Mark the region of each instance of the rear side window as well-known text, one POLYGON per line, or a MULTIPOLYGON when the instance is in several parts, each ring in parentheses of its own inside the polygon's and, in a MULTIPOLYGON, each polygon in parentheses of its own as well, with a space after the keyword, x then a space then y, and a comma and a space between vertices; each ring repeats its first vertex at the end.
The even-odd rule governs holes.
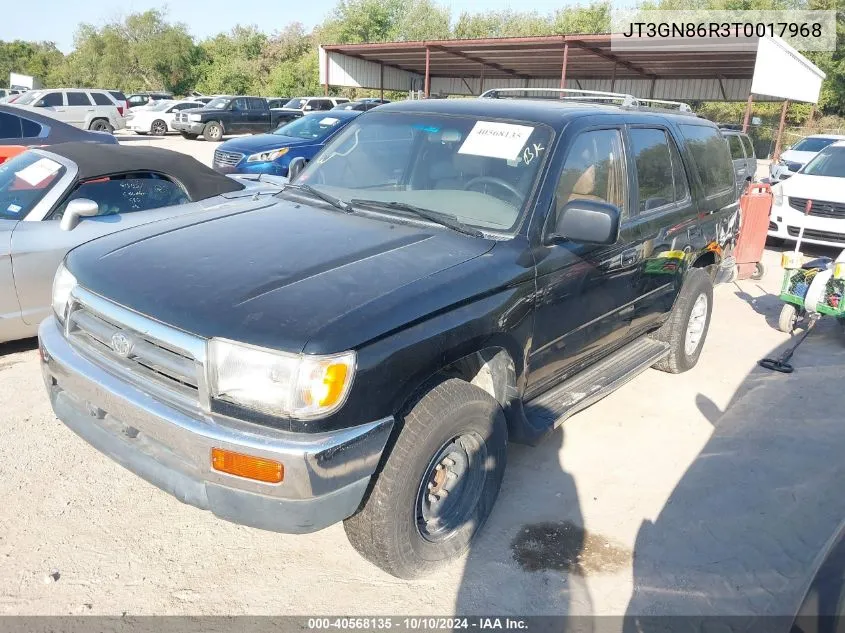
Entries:
POLYGON ((636 166, 639 195, 638 212, 642 214, 686 199, 688 194, 688 186, 678 150, 672 140, 663 129, 641 128, 633 128, 629 131, 636 166))
POLYGON ((44 107, 55 107, 64 105, 62 93, 58 92, 53 92, 45 94, 41 99, 41 102, 44 107))
POLYGON ((88 106, 92 104, 87 94, 83 92, 67 92, 67 102, 68 106, 88 106))
POLYGON ((20 139, 22 135, 21 119, 18 117, 8 113, 0 112, 0 139, 20 139))
POLYGON ((251 109, 256 110, 264 110, 268 108, 267 103, 265 100, 258 98, 250 98, 249 101, 251 109))
POLYGON ((608 202, 620 208, 625 216, 625 196, 627 188, 620 130, 611 129, 582 132, 575 140, 568 154, 559 179, 556 191, 556 210, 558 214, 567 203, 573 200, 584 199, 608 202))
POLYGON ((103 106, 111 106, 115 105, 109 98, 109 97, 102 93, 90 93, 96 105, 103 106))
POLYGON ((732 160, 744 160, 745 156, 741 141, 738 135, 730 134, 725 136, 726 137, 732 160))
POLYGON ((755 158, 754 148, 749 137, 743 134, 744 135, 740 135, 741 140, 743 145, 745 149, 747 159, 748 158, 755 158))
MULTIPOLYGON (((109 93, 115 99, 119 101, 126 101, 126 96, 120 91, 109 91, 109 93)), ((95 95, 97 94, 95 93, 91 93, 95 95)), ((95 102, 96 100, 96 95, 95 97, 95 102)))
POLYGON ((21 119, 23 134, 23 138, 32 138, 40 136, 42 132, 42 126, 36 122, 23 118, 21 119))
POLYGON ((327 100, 319 99, 311 100, 309 103, 313 110, 318 110, 320 111, 333 109, 334 105, 331 101, 327 100))
POLYGON ((705 196, 710 196, 729 192, 735 185, 735 179, 728 147, 717 128, 697 125, 680 125, 683 134, 694 161, 697 172, 704 188, 705 196))
POLYGON ((68 203, 73 199, 86 198, 97 202, 99 209, 98 216, 113 215, 148 210, 166 206, 184 204, 190 202, 188 195, 180 186, 161 176, 151 173, 131 174, 120 177, 113 177, 80 184, 52 215, 50 219, 60 219, 68 203))

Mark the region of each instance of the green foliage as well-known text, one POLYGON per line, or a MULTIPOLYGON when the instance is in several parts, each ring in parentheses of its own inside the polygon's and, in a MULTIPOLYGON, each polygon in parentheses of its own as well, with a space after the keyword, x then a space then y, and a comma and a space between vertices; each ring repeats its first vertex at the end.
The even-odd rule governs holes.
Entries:
POLYGON ((33 76, 44 81, 53 69, 60 65, 63 59, 63 55, 52 42, 27 42, 19 40, 8 42, 0 42, 0 86, 7 87, 9 72, 15 72, 33 76))

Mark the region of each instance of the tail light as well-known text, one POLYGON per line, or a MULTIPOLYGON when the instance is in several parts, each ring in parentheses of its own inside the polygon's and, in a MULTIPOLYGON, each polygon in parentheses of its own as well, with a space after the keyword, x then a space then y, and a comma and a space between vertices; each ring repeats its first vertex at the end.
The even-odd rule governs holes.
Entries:
MULTIPOLYGON (((118 113, 120 116, 124 116, 124 111, 125 107, 127 109, 129 108, 124 105, 117 105, 117 109, 118 113)), ((126 104, 126 102, 123 103, 126 104)))

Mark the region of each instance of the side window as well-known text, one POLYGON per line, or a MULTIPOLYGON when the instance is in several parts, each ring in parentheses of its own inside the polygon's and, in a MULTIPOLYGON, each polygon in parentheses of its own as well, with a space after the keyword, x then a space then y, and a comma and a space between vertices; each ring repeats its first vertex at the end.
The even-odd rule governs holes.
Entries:
POLYGON ((722 136, 716 128, 702 125, 681 125, 680 127, 692 156, 704 189, 705 197, 727 193, 735 187, 735 177, 728 148, 722 136))
POLYGON ((22 138, 22 128, 21 119, 18 117, 4 112, 0 112, 0 139, 18 139, 22 138))
POLYGON ((23 133, 23 138, 35 138, 41 135, 42 131, 42 126, 36 122, 28 120, 29 119, 22 118, 21 121, 23 133))
POLYGON ((317 100, 313 100, 309 103, 311 104, 314 110, 318 110, 323 111, 332 109, 333 105, 331 101, 322 99, 317 100))
POLYGON ((679 154, 675 145, 665 130, 653 128, 633 128, 629 131, 635 161, 639 193, 638 212, 645 213, 685 199, 687 197, 688 189, 679 154))
POLYGON ((109 97, 102 93, 92 92, 91 96, 93 99, 95 104, 101 106, 112 106, 116 105, 109 99, 109 97))
POLYGON ((567 155, 556 189, 556 213, 559 213, 568 202, 579 199, 585 199, 608 202, 619 207, 625 218, 627 214, 625 201, 627 189, 624 157, 622 151, 621 132, 617 129, 609 129, 583 132, 574 141, 567 155))
POLYGON ((190 202, 188 195, 179 185, 155 174, 132 174, 121 177, 105 178, 79 184, 66 200, 51 214, 51 219, 60 219, 68 202, 78 198, 87 198, 97 202, 99 209, 98 216, 113 215, 148 210, 167 206, 183 204, 190 202))
POLYGON ((740 137, 744 146, 747 158, 755 158, 754 148, 749 137, 743 134, 740 137))
POLYGON ((137 106, 145 104, 148 100, 147 96, 139 95, 134 95, 128 99, 128 103, 132 106, 137 106))
POLYGON ((233 109, 236 110, 243 111, 248 109, 248 103, 246 98, 239 98, 234 100, 233 109))
POLYGON ((67 92, 67 100, 68 106, 90 106, 91 102, 87 94, 83 92, 67 92))
POLYGON ((41 99, 41 101, 44 107, 59 107, 64 105, 63 97, 61 92, 51 92, 44 95, 41 99))
POLYGON ((249 101, 250 105, 250 109, 260 111, 267 109, 265 100, 258 98, 250 98, 249 101))
POLYGON ((730 134, 726 136, 730 153, 733 160, 744 160, 745 156, 741 141, 738 135, 734 134, 730 134))

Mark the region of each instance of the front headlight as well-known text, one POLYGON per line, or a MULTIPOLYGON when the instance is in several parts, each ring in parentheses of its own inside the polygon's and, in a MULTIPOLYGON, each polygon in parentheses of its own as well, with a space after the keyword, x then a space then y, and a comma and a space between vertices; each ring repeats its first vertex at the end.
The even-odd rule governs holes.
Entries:
POLYGON ((198 114, 189 114, 188 117, 189 121, 196 122, 200 122, 202 119, 202 115, 198 114))
POLYGON ((247 163, 254 162, 268 162, 273 161, 289 152, 289 148, 281 148, 278 149, 261 152, 250 155, 247 159, 247 163))
POLYGON ((349 392, 355 371, 356 353, 352 351, 330 356, 313 356, 280 352, 215 338, 208 342, 208 354, 210 389, 212 397, 276 416, 309 419, 324 417, 341 407, 349 392))
POLYGON ((60 322, 64 324, 68 304, 72 290, 77 286, 77 280, 67 269, 63 263, 61 263, 54 277, 52 292, 52 306, 55 313, 60 322))
POLYGON ((783 190, 782 185, 777 184, 772 187, 772 191, 774 196, 774 206, 783 206, 784 200, 783 190))

